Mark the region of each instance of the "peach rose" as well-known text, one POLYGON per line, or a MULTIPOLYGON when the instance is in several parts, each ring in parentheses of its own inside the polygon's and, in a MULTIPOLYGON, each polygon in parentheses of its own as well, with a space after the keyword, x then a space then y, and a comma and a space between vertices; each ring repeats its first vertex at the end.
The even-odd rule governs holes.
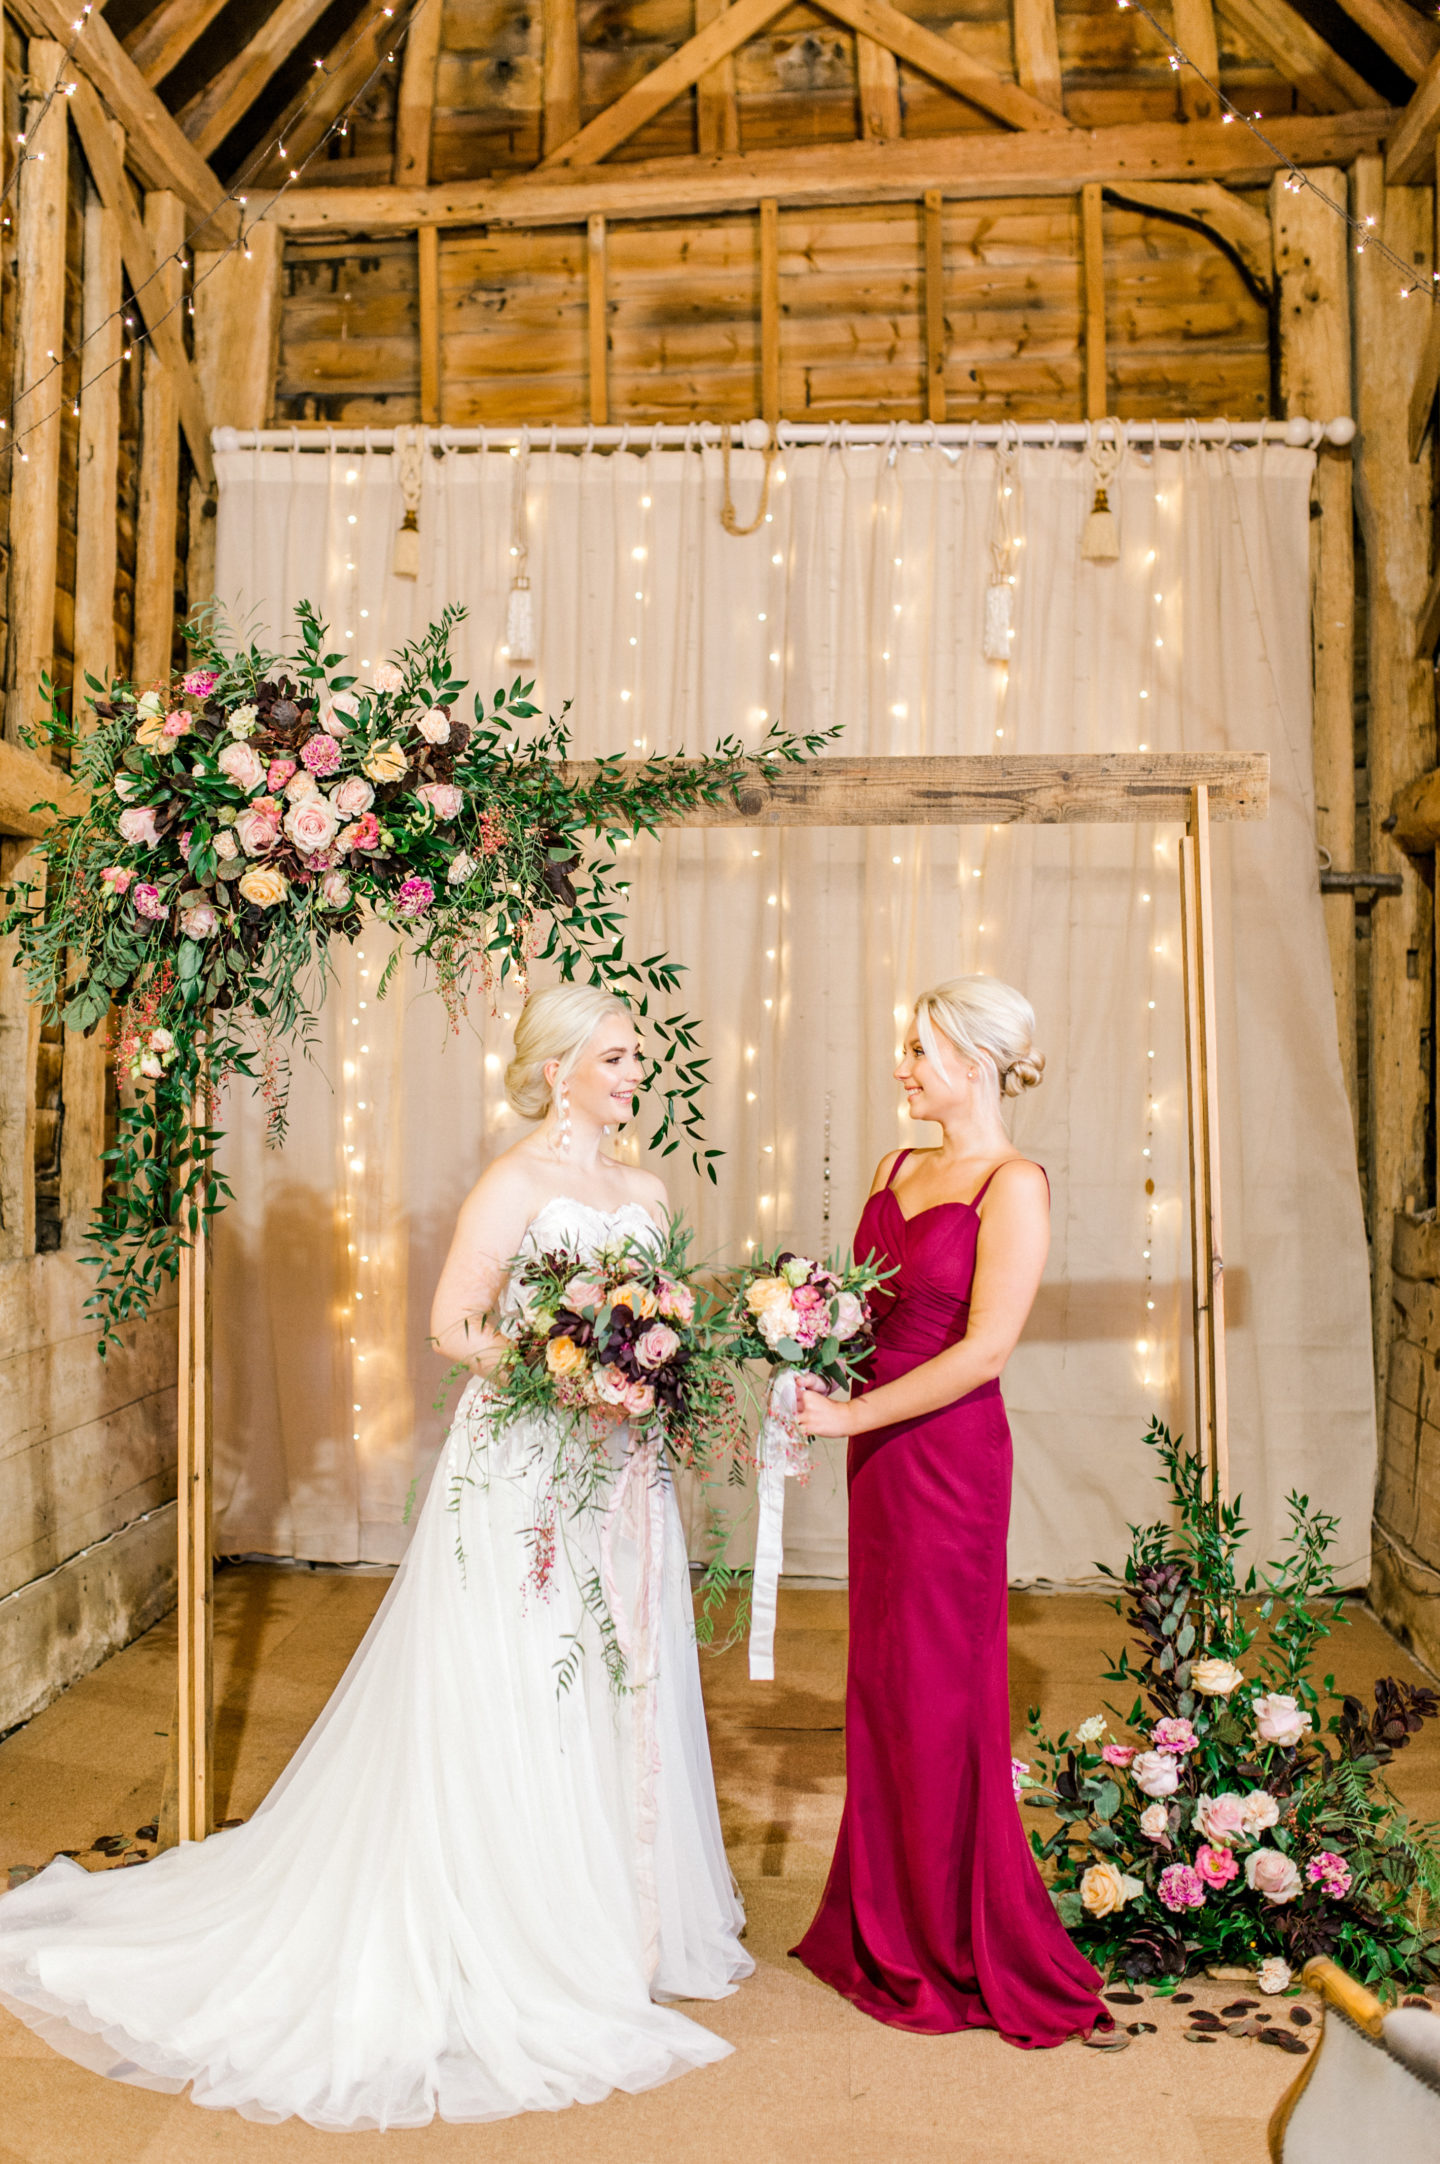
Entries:
POLYGON ((219 861, 233 861, 239 852, 239 844, 235 831, 232 827, 226 826, 218 830, 213 839, 213 848, 219 861))
POLYGON ((265 908, 275 907, 284 901, 288 893, 288 884, 282 873, 270 866, 256 866, 244 874, 239 882, 239 891, 244 899, 265 908))
POLYGON ((373 746, 361 762, 364 773, 377 783, 386 783, 401 779, 407 770, 407 757, 402 748, 393 741, 382 741, 373 746))
POLYGON ((621 1408, 625 1407, 630 1385, 629 1378, 622 1369, 614 1365, 607 1365, 597 1370, 593 1378, 593 1387, 597 1398, 604 1403, 621 1408))
POLYGON ((1142 1882, 1123 1873, 1111 1862, 1103 1860, 1089 1867, 1083 1875, 1080 1884, 1082 1905, 1092 1915, 1103 1917, 1117 1912, 1130 1899, 1142 1891, 1142 1882))
POLYGON ((1144 1807, 1139 1818, 1139 1829, 1144 1838, 1151 1841, 1158 1841, 1165 1837, 1168 1831, 1168 1812, 1164 1802, 1154 1802, 1144 1807))
POLYGON ((1243 1673, 1233 1662, 1219 1658, 1202 1658, 1191 1663, 1191 1685, 1193 1690, 1203 1696, 1228 1696, 1244 1681, 1243 1673))
POLYGON ((655 1315, 657 1307, 655 1296, 646 1288, 634 1281, 628 1281, 615 1289, 610 1296, 611 1307, 623 1306, 628 1308, 637 1319, 647 1320, 655 1315))
POLYGON ((587 1353, 572 1337, 561 1335, 549 1338, 546 1348, 546 1365, 549 1372, 556 1377, 574 1376, 580 1374, 587 1365, 587 1353))
POLYGON ((1248 1793, 1240 1800, 1247 1834, 1253 1839, 1257 1839, 1261 1833, 1278 1823, 1279 1806, 1275 1798, 1266 1791, 1256 1790, 1248 1793))
POLYGON ((654 1409, 655 1395, 652 1385, 637 1382, 630 1385, 626 1391, 625 1406, 627 1413, 634 1418, 642 1418, 654 1409))
POLYGON ((441 709, 424 710, 415 717, 416 726, 424 739, 432 745, 444 745, 450 737, 450 723, 448 715, 441 709))

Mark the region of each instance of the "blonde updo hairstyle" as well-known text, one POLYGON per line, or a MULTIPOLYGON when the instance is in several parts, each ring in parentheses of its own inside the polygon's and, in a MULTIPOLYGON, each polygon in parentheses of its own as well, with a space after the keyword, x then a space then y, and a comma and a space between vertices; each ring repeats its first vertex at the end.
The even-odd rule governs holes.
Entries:
POLYGON ((615 994, 598 986, 567 984, 536 991, 527 998, 514 1032, 514 1055, 504 1074, 507 1098, 516 1112, 527 1119, 540 1120, 550 1109, 559 1085, 573 1070, 601 1023, 612 1015, 634 1022, 628 1006, 615 994), (554 1086, 547 1080, 544 1069, 551 1060, 559 1064, 554 1086))
POLYGON ((928 1058, 948 1078, 949 1070, 938 1038, 944 1037, 960 1054, 994 1077, 1000 1095, 1011 1098, 1041 1083, 1046 1059, 1034 1044, 1035 1018, 1033 1008, 1020 992, 987 976, 969 975, 948 980, 919 995, 915 1004, 918 1034, 928 1058))

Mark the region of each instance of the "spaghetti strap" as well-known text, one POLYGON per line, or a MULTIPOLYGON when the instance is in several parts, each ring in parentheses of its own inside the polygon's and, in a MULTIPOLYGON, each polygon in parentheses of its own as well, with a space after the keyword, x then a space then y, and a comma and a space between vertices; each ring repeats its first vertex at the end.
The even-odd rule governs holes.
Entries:
MULTIPOLYGON (((1004 1164, 1017 1161, 1031 1163, 1035 1161, 1018 1159, 1016 1160, 1003 1160, 993 1168, 972 1200, 970 1206, 977 1209, 992 1181, 1004 1164)), ((1037 1164, 1036 1168, 1042 1171, 1042 1177, 1046 1178, 1047 1196, 1050 1190, 1050 1184, 1044 1167, 1037 1164)))
POLYGON ((894 1180, 898 1172, 905 1161, 912 1152, 912 1147, 906 1146, 898 1154, 885 1184, 887 1190, 893 1186, 894 1180))

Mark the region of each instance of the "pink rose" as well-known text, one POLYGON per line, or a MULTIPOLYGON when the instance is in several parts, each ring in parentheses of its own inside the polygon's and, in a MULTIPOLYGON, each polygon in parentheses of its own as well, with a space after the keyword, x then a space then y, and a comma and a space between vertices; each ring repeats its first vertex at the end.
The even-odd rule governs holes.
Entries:
POLYGON ((689 1287, 669 1277, 662 1277, 657 1288, 657 1308, 661 1316, 688 1324, 693 1318, 695 1310, 695 1296, 689 1287))
POLYGON ((1352 1874, 1344 1858, 1335 1852, 1321 1851, 1311 1858, 1306 1868, 1306 1875, 1312 1884, 1320 1885, 1327 1897, 1341 1899, 1349 1892, 1352 1882, 1352 1874))
POLYGON ((588 1272, 577 1272, 566 1284, 563 1296, 564 1303, 573 1313, 582 1314, 588 1309, 596 1309, 603 1303, 605 1290, 602 1280, 588 1272))
POLYGON ((219 920, 216 909, 208 903, 200 903, 183 910, 180 917, 180 929, 185 936, 197 941, 211 937, 217 929, 219 920))
POLYGON ((288 757, 279 756, 272 759, 269 764, 266 779, 267 790, 271 793, 278 792, 297 770, 296 762, 288 757))
POLYGON ((431 806, 437 821, 451 821, 459 815, 464 801, 463 790, 452 784, 432 782, 423 785, 416 790, 416 796, 431 806))
POLYGON ((137 913, 153 921, 163 921, 168 914, 168 906, 161 900, 158 886, 147 882, 137 882, 132 891, 132 901, 137 913))
POLYGON ((1214 1797, 1200 1795, 1195 1804, 1195 1825, 1208 1842, 1229 1846, 1248 1838, 1247 1818, 1243 1799, 1237 1794, 1228 1792, 1214 1797))
POLYGON ((155 811, 151 808, 130 808, 119 815, 118 828, 122 838, 130 844, 151 847, 157 846, 159 839, 155 811))
POLYGON ((423 915, 432 905, 435 890, 432 883, 424 877, 412 876, 401 883, 396 900, 396 914, 403 917, 413 918, 423 915))
POLYGON ((301 760, 310 773, 317 776, 329 776, 336 772, 340 764, 341 754, 338 745, 333 737, 322 731, 310 737, 301 748, 301 760))
POLYGON ((1168 1810, 1162 1802, 1155 1802, 1146 1806, 1139 1816, 1139 1828, 1143 1838, 1157 1843, 1168 1834, 1168 1810))
POLYGON ((1135 1747, 1108 1743, 1103 1746, 1100 1754, 1103 1761, 1122 1770, 1129 1767, 1137 1754, 1135 1747))
POLYGON ((1204 1905, 1206 1897, 1205 1885, 1197 1871, 1187 1864, 1177 1863, 1169 1866, 1160 1874, 1158 1885, 1159 1897, 1166 1907, 1176 1913, 1204 1905))
POLYGON ((1252 1710, 1257 1736, 1261 1744, 1291 1748, 1298 1744, 1312 1724, 1312 1715, 1299 1709, 1296 1698, 1289 1694, 1266 1694, 1253 1700, 1252 1710))
POLYGON ((441 709, 424 710, 415 717, 416 725, 423 738, 432 745, 444 745, 450 737, 450 723, 448 715, 441 709))
POLYGON ((332 870, 327 872, 321 882, 320 890, 322 899, 326 907, 337 910, 347 907, 352 896, 350 882, 344 871, 332 870))
POLYGON ((1155 1752, 1139 1753, 1134 1759, 1130 1769, 1132 1778, 1143 1793, 1153 1798, 1163 1798, 1174 1794, 1179 1786, 1179 1774, 1175 1758, 1170 1754, 1155 1752))
POLYGON ((296 802, 285 817, 284 830, 299 851, 306 856, 324 853, 336 838, 339 828, 339 817, 330 801, 318 793, 296 802))
POLYGON ((128 889, 136 876, 133 870, 123 866, 111 866, 103 869, 100 876, 103 884, 113 896, 122 896, 128 889))
POLYGON ((280 840, 280 821, 275 811, 256 807, 241 813, 235 823, 235 832, 242 848, 249 856, 262 856, 268 854, 280 840))
POLYGON ((649 1413, 654 1408, 655 1398, 653 1387, 646 1383, 635 1382, 627 1386, 624 1402, 627 1413, 633 1417, 639 1418, 649 1413))
POLYGON ((351 721, 358 715, 359 703, 352 693, 342 691, 334 694, 320 705, 319 717, 320 727, 334 738, 348 734, 351 721))
POLYGON ((371 783, 362 776, 352 775, 341 781, 332 792, 331 799, 339 813, 348 818, 356 818, 368 811, 374 802, 375 791, 371 783))
POLYGON ((187 734, 193 728, 193 719, 184 709, 176 709, 166 717, 162 731, 163 736, 172 740, 177 740, 187 734))
POLYGON ((380 845, 380 823, 373 812, 366 812, 362 819, 357 819, 352 826, 342 827, 335 845, 337 849, 378 849, 380 845))
POLYGON ((374 686, 380 692, 391 695, 398 693, 404 685, 404 675, 400 668, 391 661, 383 661, 377 665, 374 674, 374 686))
POLYGON ((1294 1862, 1280 1850, 1272 1848, 1258 1848, 1246 1859, 1245 1876, 1247 1886, 1273 1905, 1278 1905, 1294 1900, 1302 1890, 1300 1874, 1294 1862))
POLYGON ((249 743, 237 740, 226 744, 217 756, 217 765, 239 788, 249 793, 259 787, 265 778, 266 769, 259 756, 249 743))
POLYGON ((865 1318, 865 1310, 858 1296, 842 1291, 835 1299, 833 1333, 841 1343, 847 1342, 860 1330, 865 1318))
POLYGON ((186 672, 182 678, 181 687, 185 694, 198 697, 208 697, 218 680, 218 673, 213 670, 201 668, 186 672))
POLYGON ((1240 1868, 1236 1858, 1228 1848, 1202 1844, 1196 1851, 1195 1867, 1199 1875, 1209 1887, 1220 1888, 1238 1877, 1240 1868))
POLYGON ((663 1367, 678 1352, 680 1341, 676 1332, 663 1323, 655 1323, 645 1330, 636 1341, 635 1349, 636 1357, 642 1366, 652 1369, 663 1367))
POLYGON ((596 1370, 592 1377, 592 1384, 597 1397, 603 1402, 618 1407, 625 1407, 631 1387, 630 1379, 621 1368, 615 1365, 607 1365, 596 1370))

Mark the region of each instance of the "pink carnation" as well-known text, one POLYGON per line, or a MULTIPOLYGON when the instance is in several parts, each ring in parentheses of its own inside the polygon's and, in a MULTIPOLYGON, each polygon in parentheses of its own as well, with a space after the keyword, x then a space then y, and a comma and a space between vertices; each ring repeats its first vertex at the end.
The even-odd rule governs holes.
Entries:
POLYGON ((396 909, 398 915, 413 918, 424 914, 430 907, 434 898, 434 886, 428 879, 418 876, 413 876, 403 881, 398 891, 396 909))
POLYGON ((1183 1755, 1199 1747, 1199 1740, 1190 1721, 1184 1718, 1168 1717, 1160 1719, 1152 1731, 1151 1740, 1155 1749, 1179 1755, 1183 1755))
POLYGON ((267 790, 272 793, 279 791, 297 770, 296 762, 288 757, 275 757, 269 763, 266 780, 267 790))
POLYGON ((1160 1875, 1158 1886, 1159 1897, 1164 1905, 1175 1913, 1204 1905, 1206 1894, 1204 1882, 1198 1872, 1190 1865, 1177 1863, 1167 1867, 1160 1875))
POLYGON ((688 1286, 668 1277, 662 1277, 657 1286, 657 1304, 660 1315, 686 1323, 693 1319, 695 1308, 695 1296, 688 1286))
POLYGON ((327 776, 336 772, 341 762, 341 753, 338 745, 333 737, 323 732, 318 732, 309 738, 301 748, 301 760, 312 775, 327 776))
POLYGON ((338 837, 337 846, 341 849, 372 851, 378 848, 380 843, 380 832, 378 819, 373 812, 366 812, 362 817, 343 829, 338 837))
POLYGON ((138 882, 133 888, 132 901, 137 913, 153 921, 163 921, 168 914, 168 906, 161 900, 159 888, 151 882, 138 882))
POLYGON ((1240 1864, 1228 1848, 1204 1844, 1197 1849, 1195 1867, 1200 1877, 1211 1887, 1220 1888, 1239 1876, 1240 1864))
POLYGON ((1342 1899, 1349 1891, 1352 1883, 1352 1874, 1344 1858, 1335 1852, 1321 1851, 1311 1858, 1306 1867, 1306 1876, 1312 1884, 1319 1885, 1330 1898, 1342 1899))
POLYGON ((213 689, 218 680, 218 672, 203 668, 186 672, 181 681, 181 688, 185 694, 198 697, 207 697, 213 689))
POLYGON ((176 740, 189 733, 193 726, 193 718, 182 709, 176 709, 167 716, 162 729, 162 735, 172 740, 176 740))
POLYGON ((1103 1761, 1120 1769, 1127 1769, 1136 1755, 1136 1747, 1108 1743, 1103 1746, 1100 1754, 1103 1761))
POLYGON ((1015 1799, 1018 1801, 1022 1795, 1025 1779, 1029 1772, 1029 1763, 1012 1756, 1011 1763, 1012 1786, 1015 1799))

